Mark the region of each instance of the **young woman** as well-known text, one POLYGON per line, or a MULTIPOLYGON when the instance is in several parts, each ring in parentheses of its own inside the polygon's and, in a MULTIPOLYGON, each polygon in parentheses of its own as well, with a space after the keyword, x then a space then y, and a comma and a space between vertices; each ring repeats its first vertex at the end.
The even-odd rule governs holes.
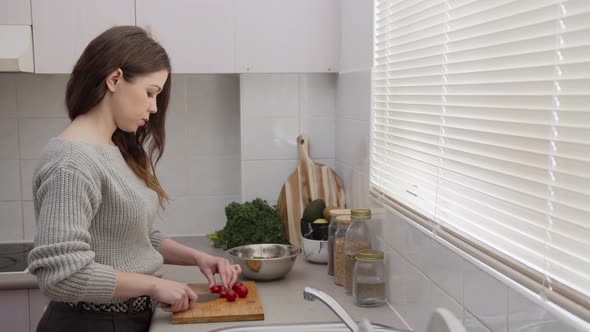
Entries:
POLYGON ((164 126, 171 85, 171 68, 169 58, 164 49, 140 28, 131 26, 119 26, 106 31, 89 43, 72 71, 66 92, 66 104, 71 123, 59 136, 50 140, 34 173, 33 188, 37 228, 34 247, 29 256, 29 271, 36 275, 42 292, 52 299, 38 326, 38 331, 148 331, 154 301, 170 304, 166 311, 174 312, 188 309, 197 296, 186 284, 158 278, 152 275, 164 264, 195 265, 207 278, 211 286, 215 283, 215 275, 219 273, 223 286, 232 287, 241 269, 224 259, 212 256, 177 243, 154 228, 153 222, 158 210, 168 199, 154 172, 155 165, 163 153, 165 138, 164 126))

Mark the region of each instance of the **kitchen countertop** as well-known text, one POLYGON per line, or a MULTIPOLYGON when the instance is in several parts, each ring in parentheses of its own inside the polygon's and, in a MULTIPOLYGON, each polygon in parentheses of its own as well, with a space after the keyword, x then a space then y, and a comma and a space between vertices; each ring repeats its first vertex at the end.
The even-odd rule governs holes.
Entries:
POLYGON ((21 289, 34 288, 38 288, 36 277, 26 272, 4 272, 0 274, 0 290, 21 289))
MULTIPOLYGON (((393 310, 387 305, 375 308, 364 308, 354 305, 352 297, 345 294, 343 288, 334 284, 333 277, 327 274, 327 265, 313 264, 306 261, 303 255, 299 255, 293 268, 283 279, 267 282, 257 282, 257 287, 265 313, 265 321, 247 321, 212 323, 180 324, 171 324, 171 313, 157 309, 152 319, 150 332, 176 332, 189 331, 193 332, 208 331, 218 328, 242 325, 264 325, 280 323, 303 322, 316 322, 339 321, 338 317, 324 304, 318 300, 310 302, 303 299, 303 289, 307 286, 319 289, 331 296, 357 320, 367 318, 373 323, 378 323, 404 329, 405 325, 393 310)), ((198 283, 207 282, 205 278, 196 267, 191 267, 166 265, 162 268, 163 278, 189 283, 198 283)), ((176 237, 175 240, 196 249, 218 256, 225 256, 224 251, 213 248, 206 237, 176 237)))

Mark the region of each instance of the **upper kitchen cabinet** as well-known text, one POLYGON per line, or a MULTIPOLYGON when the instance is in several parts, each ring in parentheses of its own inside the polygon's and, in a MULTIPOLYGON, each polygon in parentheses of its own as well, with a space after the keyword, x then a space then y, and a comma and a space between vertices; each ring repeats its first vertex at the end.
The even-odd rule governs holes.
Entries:
POLYGON ((31 25, 31 9, 30 0, 0 0, 0 25, 31 25))
POLYGON ((135 13, 134 0, 104 0, 100 1, 88 0, 31 0, 32 10, 35 64, 35 72, 40 73, 70 73, 77 60, 88 43, 95 37, 107 29, 119 25, 135 25, 135 13))
POLYGON ((234 21, 234 0, 174 0, 170 1, 156 0, 136 0, 137 25, 152 31, 154 37, 165 47, 171 58, 173 73, 228 73, 235 72, 234 56, 235 52, 234 21))
POLYGON ((321 72, 337 72, 339 63, 340 27, 340 5, 339 0, 236 0, 236 71, 242 73, 254 72, 258 73, 321 72))

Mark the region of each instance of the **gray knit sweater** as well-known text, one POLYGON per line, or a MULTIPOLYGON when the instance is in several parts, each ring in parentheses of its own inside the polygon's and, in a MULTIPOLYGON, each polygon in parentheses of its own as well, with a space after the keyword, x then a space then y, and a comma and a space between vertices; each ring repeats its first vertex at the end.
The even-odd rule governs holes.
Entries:
POLYGON ((35 247, 30 253, 28 259, 30 273, 36 275, 41 289, 46 296, 58 301, 75 302, 82 301, 99 303, 120 302, 126 299, 113 299, 116 282, 116 271, 152 274, 162 266, 164 260, 159 252, 160 242, 165 236, 151 226, 159 208, 157 194, 135 175, 124 159, 117 147, 83 142, 76 142, 53 137, 46 146, 33 178, 33 196, 37 227, 35 247))

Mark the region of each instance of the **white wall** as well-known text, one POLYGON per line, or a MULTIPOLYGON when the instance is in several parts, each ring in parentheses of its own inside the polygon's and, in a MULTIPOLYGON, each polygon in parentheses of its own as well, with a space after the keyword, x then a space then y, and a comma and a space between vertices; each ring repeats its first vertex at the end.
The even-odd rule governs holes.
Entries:
POLYGON ((336 74, 241 74, 241 97, 242 189, 242 200, 248 201, 258 197, 265 199, 272 204, 276 204, 281 187, 291 172, 295 170, 299 162, 296 139, 301 132, 310 136, 310 156, 314 161, 334 167, 335 154, 334 145, 336 74))
MULTIPOLYGON (((387 266, 389 272, 388 301, 411 328, 418 332, 424 331, 430 314, 437 307, 447 307, 459 318, 470 332, 532 331, 539 332, 575 331, 571 327, 558 319, 543 307, 536 304, 498 279, 432 238, 392 210, 387 209, 378 221, 377 239, 378 245, 386 254, 387 266)), ((342 6, 342 70, 337 79, 336 124, 336 170, 345 183, 348 206, 352 208, 369 206, 383 208, 381 204, 368 197, 369 147, 371 120, 371 99, 370 95, 373 39, 372 25, 373 1, 344 0, 342 6)))

